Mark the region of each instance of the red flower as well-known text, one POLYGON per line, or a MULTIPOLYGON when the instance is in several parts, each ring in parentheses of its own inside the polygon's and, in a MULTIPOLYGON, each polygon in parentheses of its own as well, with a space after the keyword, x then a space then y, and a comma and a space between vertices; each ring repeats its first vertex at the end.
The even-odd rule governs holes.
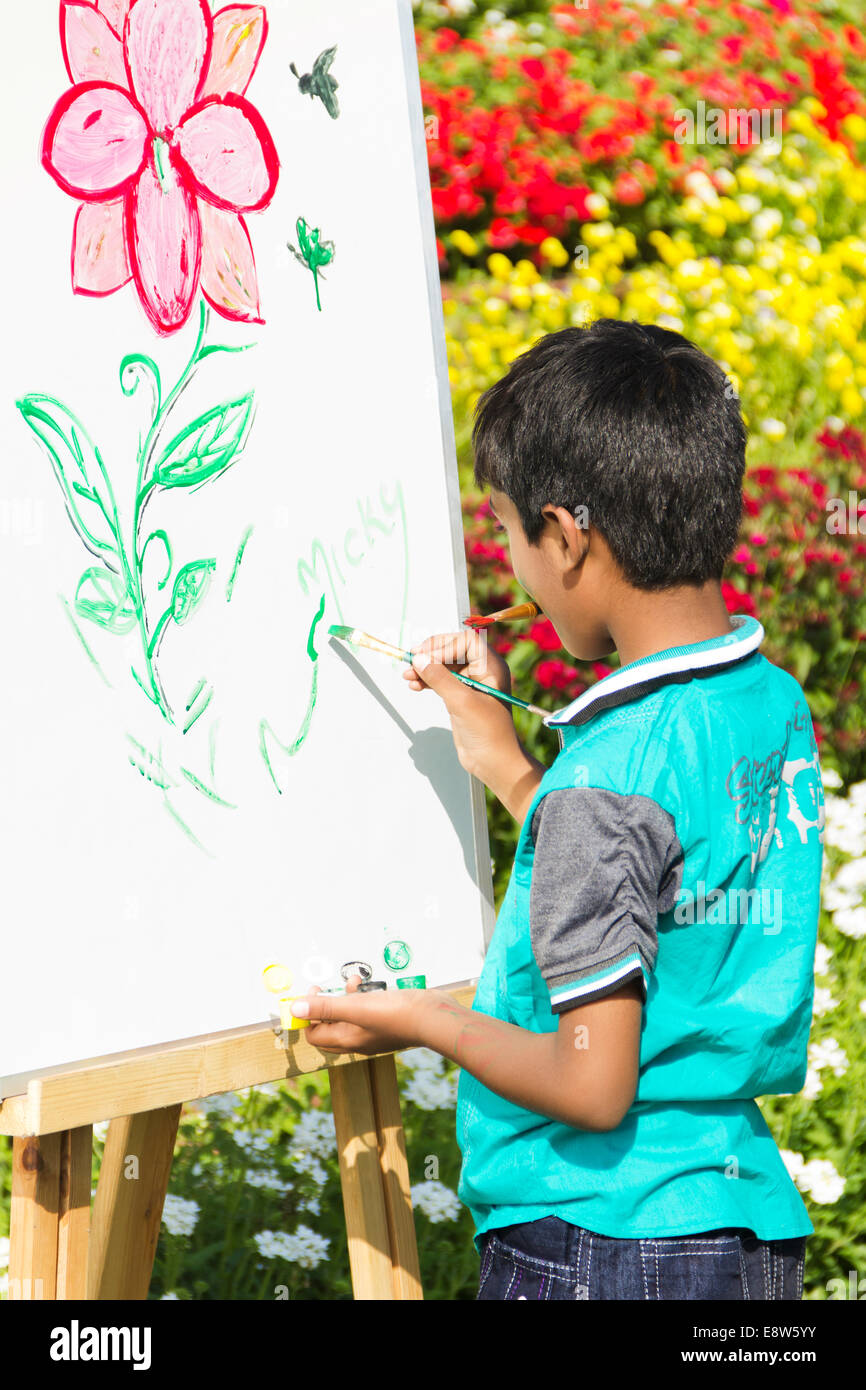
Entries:
POLYGON ((612 195, 616 202, 625 206, 632 206, 642 203, 645 199, 645 193, 639 181, 632 174, 621 172, 617 177, 613 186, 612 195))
POLYGON ((243 213, 260 210, 271 203, 280 167, 272 138, 257 109, 243 95, 252 78, 268 31, 264 8, 232 6, 213 16, 204 0, 102 0, 98 6, 78 0, 63 0, 60 13, 63 56, 73 84, 54 105, 42 138, 42 162, 60 188, 80 200, 73 231, 72 280, 75 293, 100 296, 115 292, 133 278, 144 311, 159 334, 174 333, 187 321, 198 284, 213 307, 228 319, 260 322, 256 267, 243 213))
POLYGON ((532 623, 527 636, 543 651, 555 651, 561 649, 561 642, 559 637, 550 621, 546 617, 532 623))

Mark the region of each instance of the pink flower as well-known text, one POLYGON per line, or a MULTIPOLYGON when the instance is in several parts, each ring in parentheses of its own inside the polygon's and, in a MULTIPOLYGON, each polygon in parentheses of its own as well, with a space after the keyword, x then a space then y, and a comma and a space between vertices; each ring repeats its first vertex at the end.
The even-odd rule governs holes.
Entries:
POLYGON ((73 231, 72 282, 76 294, 109 295, 133 279, 143 308, 159 334, 173 333, 187 321, 198 284, 210 304, 228 319, 261 322, 255 261, 243 213, 266 208, 276 188, 279 166, 275 145, 261 116, 245 97, 267 34, 266 14, 259 5, 230 5, 213 16, 204 0, 62 0, 60 11, 61 45, 72 85, 55 104, 43 133, 42 162, 61 189, 80 200, 73 231))

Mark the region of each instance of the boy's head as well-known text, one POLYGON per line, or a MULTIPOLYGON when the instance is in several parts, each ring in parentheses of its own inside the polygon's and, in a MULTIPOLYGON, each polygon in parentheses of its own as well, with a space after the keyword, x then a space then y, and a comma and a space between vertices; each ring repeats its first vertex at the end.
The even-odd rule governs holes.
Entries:
POLYGON ((717 586, 727 559, 736 543, 741 518, 746 436, 737 398, 720 366, 681 335, 656 326, 602 318, 586 328, 574 327, 549 334, 513 361, 507 373, 479 398, 473 432, 476 483, 490 488, 493 509, 508 529, 514 574, 550 618, 567 649, 585 659, 613 649, 605 620, 608 605, 634 590, 654 592, 694 586, 702 592, 717 586))

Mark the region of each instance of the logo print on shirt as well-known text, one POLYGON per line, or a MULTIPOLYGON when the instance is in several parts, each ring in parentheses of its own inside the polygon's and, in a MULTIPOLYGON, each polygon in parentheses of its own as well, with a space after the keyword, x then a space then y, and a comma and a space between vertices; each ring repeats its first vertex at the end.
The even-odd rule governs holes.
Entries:
POLYGON ((751 873, 767 857, 773 838, 782 847, 782 837, 776 824, 779 790, 784 784, 787 800, 787 817, 797 829, 801 843, 806 843, 810 829, 817 828, 819 841, 823 842, 824 815, 823 790, 818 772, 818 753, 809 717, 800 700, 796 702, 792 721, 787 719, 784 744, 759 762, 742 757, 733 765, 726 779, 726 791, 736 807, 735 816, 738 824, 748 824, 751 847, 751 873), (808 730, 812 755, 811 761, 803 758, 789 761, 787 757, 792 731, 808 730), (795 786, 798 775, 813 768, 815 776, 809 779, 808 793, 811 799, 814 818, 808 819, 797 797, 795 786))

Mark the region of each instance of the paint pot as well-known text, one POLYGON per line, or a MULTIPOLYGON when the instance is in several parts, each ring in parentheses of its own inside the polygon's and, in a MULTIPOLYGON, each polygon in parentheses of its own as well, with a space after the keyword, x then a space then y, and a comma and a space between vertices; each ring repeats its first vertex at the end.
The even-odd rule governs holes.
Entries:
POLYGON ((388 942, 384 947, 383 954, 384 963, 390 969, 396 971, 405 969, 411 961, 411 953, 407 944, 403 940, 396 939, 388 942))
POLYGON ((405 989, 410 988, 426 989, 426 975, 416 975, 414 976, 406 976, 402 977, 397 980, 397 988, 405 989))
POLYGON ((370 981, 373 973, 371 966, 364 962, 358 961, 350 961, 340 967, 340 975, 346 982, 353 975, 360 975, 363 981, 370 981))
POLYGON ((387 985, 385 981, 377 981, 369 980, 359 984, 357 992, 370 992, 387 989, 387 985))

